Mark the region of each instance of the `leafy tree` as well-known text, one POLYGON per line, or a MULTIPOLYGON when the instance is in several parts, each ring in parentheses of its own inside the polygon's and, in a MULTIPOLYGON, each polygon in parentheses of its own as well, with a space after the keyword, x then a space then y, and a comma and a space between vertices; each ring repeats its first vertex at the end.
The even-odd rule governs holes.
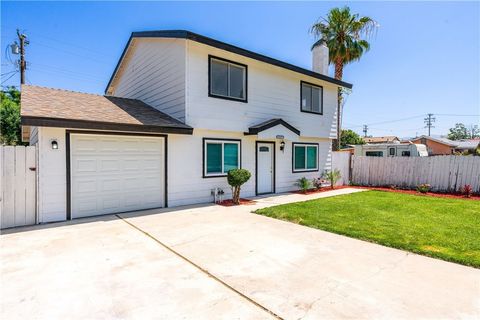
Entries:
POLYGON ((5 90, 0 91, 0 97, 1 101, 0 110, 0 144, 13 145, 21 144, 21 135, 20 112, 20 92, 14 87, 10 87, 5 90))
POLYGON ((466 127, 463 123, 456 123, 454 128, 451 128, 449 129, 448 138, 452 140, 456 140, 467 139, 470 137, 468 133, 468 131, 466 127))
POLYGON ((342 130, 341 135, 340 144, 342 148, 347 146, 348 145, 358 145, 365 144, 365 142, 362 137, 352 130, 348 129, 349 130, 342 130))
MULTIPOLYGON (((329 63, 335 65, 335 79, 342 80, 344 66, 354 61, 358 61, 366 51, 370 50, 370 43, 365 39, 373 34, 379 25, 372 18, 351 13, 349 7, 342 8, 332 8, 326 17, 322 18, 312 26, 311 30, 318 40, 313 44, 312 48, 325 43, 329 49, 329 63)), ((340 87, 337 94, 338 95, 337 108, 337 144, 340 139, 341 119, 342 91, 340 87)))

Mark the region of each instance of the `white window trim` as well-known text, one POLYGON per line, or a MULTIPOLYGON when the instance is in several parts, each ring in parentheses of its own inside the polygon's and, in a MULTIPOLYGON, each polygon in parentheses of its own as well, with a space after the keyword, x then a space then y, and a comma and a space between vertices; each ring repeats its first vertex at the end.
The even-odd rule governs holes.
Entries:
POLYGON ((210 138, 212 139, 204 139, 204 166, 203 170, 204 174, 204 177, 223 177, 227 175, 227 173, 224 173, 224 144, 237 144, 238 148, 238 152, 237 157, 238 168, 241 168, 241 160, 240 162, 241 154, 241 141, 233 140, 225 140, 210 138), (207 144, 220 144, 222 145, 221 152, 221 160, 222 158, 221 167, 221 173, 208 173, 207 170, 207 158, 208 153, 207 144))
POLYGON ((317 144, 301 143, 294 143, 296 142, 292 143, 292 160, 293 158, 292 165, 292 171, 295 172, 310 172, 317 171, 319 170, 318 165, 319 167, 319 147, 317 144), (296 169, 295 166, 295 147, 298 147, 297 146, 301 147, 305 147, 305 169, 296 169), (307 147, 315 147, 316 149, 316 156, 317 154, 316 161, 316 167, 314 168, 307 168, 308 159, 307 158, 307 147))
POLYGON ((211 63, 209 72, 210 76, 209 80, 210 84, 209 85, 210 89, 209 95, 213 97, 217 97, 235 100, 245 102, 247 101, 247 83, 246 79, 247 75, 247 66, 224 60, 212 56, 209 57, 210 61, 216 61, 227 65, 227 87, 228 95, 219 94, 212 91, 212 87, 213 76, 212 71, 212 67, 211 63), (243 69, 243 96, 239 98, 240 97, 234 97, 230 95, 231 88, 230 75, 230 66, 232 65, 243 69))

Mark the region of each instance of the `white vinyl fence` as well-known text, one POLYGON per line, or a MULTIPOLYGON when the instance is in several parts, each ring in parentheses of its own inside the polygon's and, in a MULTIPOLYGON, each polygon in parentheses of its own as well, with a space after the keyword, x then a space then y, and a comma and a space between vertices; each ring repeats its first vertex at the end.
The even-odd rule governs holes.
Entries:
POLYGON ((336 151, 338 152, 332 152, 332 170, 338 169, 340 171, 341 177, 337 183, 335 184, 339 186, 342 185, 348 185, 350 181, 350 162, 351 154, 348 152, 336 151))
POLYGON ((405 188, 416 188, 418 185, 426 183, 431 185, 432 190, 437 191, 460 191, 463 186, 467 184, 471 185, 475 193, 480 191, 480 157, 474 156, 455 156, 416 157, 378 157, 352 156, 352 182, 357 185, 374 186, 394 186, 405 188))
POLYGON ((0 146, 0 213, 1 229, 5 228, 35 224, 36 220, 36 175, 35 171, 36 163, 36 151, 34 146, 0 146))

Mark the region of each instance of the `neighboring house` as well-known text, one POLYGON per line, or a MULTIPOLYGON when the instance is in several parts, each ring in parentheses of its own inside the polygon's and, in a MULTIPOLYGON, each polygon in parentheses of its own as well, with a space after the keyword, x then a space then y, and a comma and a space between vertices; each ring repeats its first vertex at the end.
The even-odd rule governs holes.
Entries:
POLYGON ((457 144, 455 148, 455 152, 468 153, 475 153, 478 147, 479 149, 480 147, 480 139, 476 138, 478 139, 469 139, 454 141, 457 144))
POLYGON ((400 143, 400 139, 398 137, 394 136, 384 136, 380 137, 363 137, 363 140, 368 144, 381 144, 396 143, 400 143))
POLYGON ((447 138, 443 137, 438 137, 426 136, 424 135, 417 138, 410 140, 414 143, 421 143, 426 145, 429 153, 429 155, 449 155, 453 154, 457 152, 465 153, 475 153, 476 148, 479 147, 480 139, 451 140, 447 138))
POLYGON ((187 31, 133 32, 106 89, 106 96, 102 96, 31 86, 22 86, 22 125, 31 126, 30 143, 38 148, 38 222, 49 222, 94 215, 170 206, 209 202, 213 200, 212 191, 221 187, 229 196, 230 192, 226 177, 227 171, 234 168, 246 168, 252 173, 252 178, 242 187, 242 196, 291 191, 297 179, 318 177, 331 166, 331 140, 336 137, 336 109, 338 88, 353 85, 328 77, 328 49, 324 46, 313 49, 313 71, 302 68, 187 31))

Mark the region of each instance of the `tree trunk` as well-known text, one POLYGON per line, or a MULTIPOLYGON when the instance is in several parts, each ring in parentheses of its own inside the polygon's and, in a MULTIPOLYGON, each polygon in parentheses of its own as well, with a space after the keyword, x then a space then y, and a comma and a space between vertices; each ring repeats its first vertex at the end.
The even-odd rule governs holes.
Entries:
POLYGON ((238 187, 234 187, 233 191, 233 195, 232 199, 234 204, 238 205, 240 202, 239 203, 240 193, 240 187, 236 186, 238 187))
MULTIPOLYGON (((341 116, 342 116, 341 112, 342 98, 343 100, 342 93, 340 86, 338 89, 337 96, 337 138, 333 146, 334 151, 336 151, 340 149, 341 125, 341 116)), ((335 79, 340 80, 342 80, 343 74, 343 62, 341 59, 337 59, 335 63, 335 79)))

